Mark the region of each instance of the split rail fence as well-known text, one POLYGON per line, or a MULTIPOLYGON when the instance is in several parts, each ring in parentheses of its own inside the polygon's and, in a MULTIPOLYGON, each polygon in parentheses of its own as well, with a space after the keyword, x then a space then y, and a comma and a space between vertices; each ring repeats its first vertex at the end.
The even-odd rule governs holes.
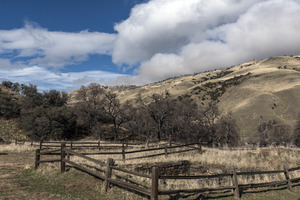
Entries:
MULTIPOLYGON (((197 143, 188 144, 182 145, 175 145, 169 144, 169 147, 167 143, 163 144, 163 147, 150 148, 134 150, 127 150, 128 146, 123 143, 122 142, 122 146, 105 146, 108 147, 113 148, 120 147, 120 151, 113 151, 85 152, 80 154, 87 156, 88 155, 103 155, 118 156, 122 156, 122 158, 115 158, 115 160, 121 160, 125 162, 126 160, 130 160, 147 158, 165 155, 166 157, 171 154, 183 153, 185 152, 192 151, 196 151, 194 150, 201 152, 202 150, 201 144, 197 143), (125 155, 132 154, 136 154, 146 152, 158 151, 159 150, 163 150, 163 153, 154 153, 150 155, 139 156, 133 157, 128 157, 125 155), (180 149, 180 150, 171 151, 171 149, 180 149), (198 145, 198 147, 194 147, 194 145, 198 145), (186 149, 181 149, 182 148, 188 148, 186 149)), ((36 159, 35 164, 38 168, 39 163, 48 162, 59 162, 58 159, 46 160, 41 160, 40 157, 42 155, 60 155, 61 153, 59 149, 50 150, 48 149, 44 149, 38 148, 40 149, 36 149, 36 159)), ((68 143, 60 143, 65 145, 64 148, 71 148, 72 151, 72 145, 68 145, 68 143)), ((75 154, 69 153, 67 151, 67 157, 73 156, 75 154)), ((53 147, 52 144, 51 147, 53 147)), ((54 146, 57 147, 57 145, 54 146)), ((113 143, 108 143, 111 144, 113 143)), ((87 146, 90 147, 92 146, 87 146)))
POLYGON ((99 150, 103 148, 118 148, 122 147, 123 144, 127 146, 125 147, 129 147, 137 144, 133 143, 117 142, 115 142, 99 141, 101 140, 95 141, 46 141, 42 140, 38 141, 15 140, 15 144, 18 145, 24 145, 25 143, 31 146, 38 147, 41 149, 61 148, 60 147, 61 143, 66 143, 66 146, 72 148, 70 149, 90 148, 98 148, 99 150))
MULTIPOLYGON (((281 170, 269 171, 247 172, 239 172, 234 169, 229 173, 210 175, 204 175, 188 176, 180 175, 176 176, 160 175, 158 167, 152 167, 152 172, 150 175, 131 171, 118 167, 114 164, 115 160, 109 157, 106 161, 102 161, 89 157, 84 153, 80 153, 67 148, 66 143, 62 143, 60 149, 44 151, 40 149, 36 150, 35 168, 37 169, 41 163, 52 162, 60 162, 61 171, 62 173, 66 171, 66 164, 67 164, 100 179, 104 181, 104 190, 107 191, 113 184, 122 188, 148 197, 152 200, 157 200, 160 195, 169 195, 181 193, 200 193, 204 192, 232 190, 235 198, 241 198, 241 191, 251 188, 278 186, 286 186, 288 190, 292 191, 293 183, 300 182, 300 177, 296 178, 291 178, 290 173, 297 170, 300 170, 300 166, 289 169, 285 167, 281 170), (232 182, 232 186, 227 186, 206 188, 188 189, 164 190, 159 188, 159 180, 178 179, 193 180, 210 179, 221 178, 223 177, 230 177, 232 182), (239 176, 248 175, 261 175, 263 174, 284 174, 285 179, 278 181, 259 183, 239 184, 239 176), (151 182, 151 187, 147 187, 134 183, 128 182, 128 180, 119 176, 113 177, 115 171, 123 172, 127 175, 129 175, 146 178, 151 182), (95 171, 88 167, 70 160, 70 155, 79 157, 80 158, 91 162, 98 166, 95 171), (40 160, 42 155, 60 155, 59 159, 40 160)), ((194 145, 193 143, 188 145, 183 145, 171 146, 174 148, 184 147, 194 145)), ((133 153, 148 150, 146 149, 141 150, 131 151, 133 153)), ((200 150, 199 147, 193 147, 192 150, 200 150)), ((160 147, 155 149, 161 149, 160 147)))
POLYGON ((90 148, 96 148, 100 149, 111 148, 122 148, 123 145, 127 148, 134 148, 138 145, 143 146, 141 145, 147 146, 144 148, 149 148, 155 146, 163 146, 167 145, 172 146, 173 143, 172 143, 170 139, 168 140, 162 140, 166 142, 158 144, 158 141, 153 141, 151 142, 147 141, 146 144, 142 143, 133 142, 129 142, 125 141, 119 142, 102 141, 98 140, 99 141, 48 141, 42 140, 38 141, 28 140, 17 140, 17 139, 14 141, 15 145, 24 145, 26 144, 34 147, 38 147, 41 149, 48 148, 46 149, 56 148, 60 148, 60 144, 62 143, 66 143, 66 147, 70 147, 71 149, 90 148))

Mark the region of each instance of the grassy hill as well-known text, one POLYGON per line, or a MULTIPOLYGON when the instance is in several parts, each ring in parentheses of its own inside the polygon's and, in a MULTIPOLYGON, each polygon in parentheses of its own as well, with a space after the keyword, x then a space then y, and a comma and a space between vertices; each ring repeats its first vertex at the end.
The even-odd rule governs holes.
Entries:
POLYGON ((0 119, 0 137, 2 138, 6 141, 17 139, 21 140, 23 139, 27 139, 26 133, 19 128, 16 121, 14 120, 12 120, 0 119))
POLYGON ((13 103, 11 102, 16 102, 19 100, 20 96, 19 94, 8 89, 0 85, 0 92, 1 96, 0 101, 0 108, 1 112, 0 123, 0 137, 6 141, 12 140, 15 139, 26 139, 28 133, 27 133, 18 126, 18 122, 16 122, 20 119, 14 117, 10 118, 9 117, 5 117, 5 111, 10 108, 8 104, 13 103))
MULTIPOLYGON (((108 88, 117 92, 121 101, 132 101, 140 95, 147 101, 153 93, 162 93, 167 91, 174 98, 188 97, 193 99, 199 106, 206 105, 212 101, 216 101, 223 115, 231 112, 236 120, 242 137, 246 139, 255 133, 257 125, 261 121, 267 121, 274 119, 293 125, 297 114, 300 113, 300 56, 283 56, 279 57, 273 57, 266 59, 254 61, 231 67, 218 70, 172 78, 159 82, 139 87, 114 87, 108 88)), ((73 98, 76 91, 70 93, 73 98)))

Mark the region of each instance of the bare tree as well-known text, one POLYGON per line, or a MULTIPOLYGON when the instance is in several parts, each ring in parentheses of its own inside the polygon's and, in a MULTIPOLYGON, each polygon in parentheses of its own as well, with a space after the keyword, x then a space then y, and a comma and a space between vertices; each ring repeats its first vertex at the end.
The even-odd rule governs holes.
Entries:
POLYGON ((299 113, 298 118, 295 125, 293 132, 292 139, 294 144, 298 147, 300 147, 300 115, 299 113))
POLYGON ((128 127, 137 135, 142 135, 148 138, 155 138, 159 140, 165 138, 171 138, 176 141, 185 142, 198 141, 202 137, 201 133, 203 133, 203 128, 201 125, 201 121, 199 117, 198 106, 194 103, 192 99, 187 98, 179 99, 172 99, 166 91, 166 94, 155 94, 152 96, 152 100, 148 105, 143 101, 141 97, 138 100, 138 108, 133 119, 128 127))
POLYGON ((132 120, 127 123, 126 124, 126 129, 127 127, 135 138, 140 139, 147 140, 151 138, 155 138, 156 129, 155 128, 153 125, 152 119, 150 117, 147 110, 144 106, 139 105, 137 108, 133 109, 130 111, 132 118, 132 120))
POLYGON ((103 103, 103 108, 105 113, 111 121, 113 123, 114 129, 114 140, 117 140, 118 135, 118 131, 121 125, 131 120, 132 118, 130 111, 132 109, 133 109, 130 103, 127 101, 123 104, 121 104, 117 97, 116 93, 111 92, 107 92, 105 95, 105 97, 103 103))
POLYGON ((216 134, 216 142, 221 146, 230 146, 230 147, 234 146, 238 146, 238 145, 240 141, 240 137, 238 131, 238 127, 237 129, 236 123, 232 116, 232 113, 228 113, 228 114, 223 116, 219 119, 217 123, 216 134))
POLYGON ((168 97, 170 96, 166 95, 153 94, 152 99, 153 101, 149 104, 147 106, 147 111, 153 122, 155 126, 156 130, 156 138, 160 141, 165 132, 165 127, 166 123, 171 117, 174 113, 174 108, 175 110, 174 103, 168 97))
POLYGON ((270 120, 270 121, 259 124, 257 128, 257 132, 254 137, 255 137, 260 146, 267 146, 272 144, 275 145, 285 145, 288 143, 290 143, 292 138, 291 135, 290 127, 287 125, 281 122, 279 122, 275 120, 270 120))
POLYGON ((212 103, 214 104, 210 104, 206 107, 200 110, 200 117, 202 121, 202 124, 205 129, 205 132, 202 137, 203 137, 203 141, 205 141, 209 144, 207 145, 216 145, 217 143, 216 131, 217 125, 216 125, 218 118, 220 114, 219 110, 216 104, 212 103))
POLYGON ((277 146, 281 145, 285 145, 289 143, 291 143, 292 139, 291 130, 290 126, 286 124, 277 122, 278 123, 273 124, 273 136, 270 138, 272 138, 271 143, 277 146))
POLYGON ((116 93, 107 90, 99 84, 93 83, 86 87, 82 87, 78 92, 76 96, 77 104, 76 102, 75 109, 78 116, 78 121, 83 125, 87 125, 88 129, 98 136, 100 140, 102 129, 102 124, 113 124, 113 136, 116 141, 117 139, 119 130, 121 125, 131 119, 131 117, 129 114, 129 110, 133 107, 127 102, 121 104, 118 98, 116 93))
POLYGON ((194 103, 192 99, 186 98, 182 98, 184 99, 178 99, 173 101, 174 107, 174 113, 171 117, 166 123, 166 128, 168 136, 174 140, 176 140, 182 142, 188 142, 197 141, 202 138, 201 137, 201 133, 203 133, 203 128, 201 125, 201 121, 199 117, 198 107, 196 103, 194 103))

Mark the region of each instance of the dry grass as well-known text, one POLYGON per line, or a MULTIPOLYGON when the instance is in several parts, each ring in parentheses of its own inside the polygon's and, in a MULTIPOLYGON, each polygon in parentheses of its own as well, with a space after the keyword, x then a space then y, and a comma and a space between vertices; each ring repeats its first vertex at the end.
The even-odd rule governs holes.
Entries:
MULTIPOLYGON (((121 161, 116 161, 116 164, 120 165, 148 163, 173 162, 184 160, 188 160, 192 163, 208 167, 229 170, 236 168, 240 171, 253 171, 276 170, 283 169, 284 165, 285 165, 289 168, 299 165, 299 154, 297 149, 291 149, 283 147, 276 148, 272 147, 266 148, 258 148, 254 150, 222 150, 218 149, 204 148, 204 153, 200 154, 196 151, 184 153, 168 155, 168 157, 162 156, 133 160, 129 160, 124 163, 121 161)), ((166 189, 187 188, 212 187, 227 186, 232 184, 230 177, 220 179, 216 178, 214 179, 192 180, 170 180, 164 181, 160 184, 161 188, 166 189)), ((245 176, 239 176, 239 184, 260 183, 284 180, 284 175, 282 174, 261 175, 245 176)), ((132 177, 122 173, 117 173, 118 176, 124 177, 128 180, 141 183, 143 185, 148 185, 150 184, 149 180, 142 178, 132 177)), ((139 153, 130 156, 143 156, 149 154, 161 153, 164 151, 162 150, 144 153, 139 153)), ((300 171, 291 172, 291 178, 300 177, 300 171)), ((82 162, 82 159, 76 158, 72 158, 76 162, 82 162)), ((103 158, 103 156, 91 156, 97 159, 103 158)), ((92 165, 89 161, 83 164, 92 165)), ((106 156, 107 158, 112 156, 106 156)))
MULTIPOLYGON (((295 149, 283 147, 265 147, 267 148, 262 148, 239 150, 225 150, 209 148, 203 148, 203 152, 201 155, 197 150, 188 152, 168 155, 167 157, 163 155, 161 156, 147 158, 122 161, 122 155, 90 155, 89 157, 104 161, 108 158, 112 158, 116 160, 115 163, 119 165, 130 164, 152 163, 169 162, 175 162, 183 160, 187 160, 194 164, 211 167, 216 166, 228 170, 235 168, 239 169, 240 171, 259 170, 275 170, 282 169, 285 164, 288 168, 300 165, 300 158, 299 149, 295 149)), ((16 145, 12 144, 10 145, 1 145, 0 150, 11 151, 16 151, 33 150, 32 147, 25 145, 16 145)), ((130 154, 126 154, 126 159, 161 153, 165 153, 163 149, 154 151, 130 154)), ((99 152, 99 149, 83 149, 76 151, 85 153, 90 152, 99 152)), ((121 152, 121 149, 101 149, 101 152, 109 151, 110 152, 121 152)), ((71 156, 71 161, 81 162, 85 162, 80 158, 71 156)), ((139 147, 131 149, 127 149, 126 151, 137 150, 141 148, 139 147)), ((168 152, 183 150, 179 148, 177 149, 168 150, 168 152)))
MULTIPOLYGON (((123 167, 130 165, 146 163, 177 162, 177 161, 186 160, 190 161, 190 163, 214 169, 220 169, 224 171, 230 170, 236 168, 240 171, 258 171, 283 169, 285 164, 288 168, 298 166, 300 163, 299 149, 294 149, 282 147, 266 147, 268 148, 263 148, 239 150, 224 150, 208 148, 203 148, 203 153, 201 154, 196 151, 168 155, 167 157, 163 156, 149 158, 121 161, 122 155, 94 155, 88 156, 100 160, 104 161, 108 158, 120 159, 115 161, 118 166, 123 167)), ((171 180, 161 181, 160 185, 161 189, 174 189, 183 188, 188 189, 206 187, 215 187, 232 185, 231 177, 219 179, 183 180, 171 180)), ((259 183, 284 180, 284 175, 282 174, 261 175, 243 176, 239 176, 239 184, 259 183)), ((120 178, 128 182, 136 183, 145 187, 149 187, 151 183, 149 179, 140 177, 132 176, 118 171, 114 171, 114 177, 119 179, 120 178)), ((76 156, 71 156, 71 161, 78 163, 91 168, 101 174, 104 174, 105 166, 101 167, 97 164, 91 162, 76 156)), ((31 151, 34 149, 28 145, 0 145, 0 152, 14 152, 31 151)), ((50 174, 60 169, 60 163, 42 163, 37 172, 45 175, 50 174)), ((126 155, 126 158, 143 156, 150 154, 163 153, 165 150, 156 150, 158 151, 145 152, 126 155)), ((290 172, 291 178, 300 177, 300 171, 290 172)), ((79 150, 79 152, 99 152, 99 149, 85 149, 83 150, 79 150)), ((110 151, 121 152, 121 149, 108 149, 104 151, 110 151)), ((56 156, 42 156, 42 159, 50 159, 56 156)), ((142 146, 130 150, 140 149, 142 146)), ((181 149, 172 149, 173 152, 181 149)))
POLYGON ((242 171, 253 170, 273 170, 282 169, 284 164, 288 167, 296 166, 300 164, 299 159, 300 157, 298 149, 293 149, 282 147, 275 148, 273 147, 268 147, 266 148, 258 148, 254 150, 229 150, 209 149, 205 149, 205 153, 201 155, 196 155, 191 158, 191 161, 202 163, 204 165, 209 165, 214 164, 223 166, 228 169, 236 168, 242 171))
POLYGON ((0 153, 5 153, 12 152, 16 153, 21 152, 25 152, 32 151, 36 148, 27 144, 25 145, 6 144, 1 144, 0 147, 0 153))

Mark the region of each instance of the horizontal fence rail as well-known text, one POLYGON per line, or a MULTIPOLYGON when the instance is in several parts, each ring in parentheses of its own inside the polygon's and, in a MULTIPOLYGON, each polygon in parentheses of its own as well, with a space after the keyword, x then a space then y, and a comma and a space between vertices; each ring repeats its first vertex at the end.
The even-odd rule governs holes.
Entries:
MULTIPOLYGON (((171 142, 170 140, 166 141, 163 145, 158 143, 165 140, 158 141, 154 141, 145 143, 138 142, 118 141, 99 141, 101 140, 95 141, 50 141, 42 140, 38 141, 30 140, 19 140, 15 139, 14 141, 16 145, 20 145, 29 144, 32 146, 38 146, 48 148, 53 148, 60 147, 61 142, 62 143, 66 143, 66 146, 70 146, 74 145, 74 149, 75 147, 82 148, 80 147, 87 148, 91 148, 100 146, 101 148, 110 147, 121 147, 125 143, 126 147, 130 147, 135 146, 133 147, 140 146, 146 146, 146 148, 148 148, 154 145, 157 146, 163 146, 168 143, 170 147, 171 146, 171 142), (110 145, 108 146, 102 146, 104 145, 110 145), (115 145, 116 146, 111 146, 111 145, 115 145)), ((140 147, 143 148, 145 147, 140 147)))
MULTIPOLYGON (((117 160, 122 160, 125 162, 126 160, 130 160, 148 158, 165 155, 166 156, 170 155, 171 154, 182 153, 190 151, 197 151, 201 152, 201 146, 199 143, 195 143, 182 145, 175 144, 177 145, 172 145, 172 143, 165 143, 163 147, 151 148, 135 150, 127 150, 128 146, 123 143, 122 142, 122 146, 117 146, 121 148, 120 151, 114 151, 94 152, 85 152, 80 154, 85 155, 122 155, 122 159, 114 159, 117 160), (133 157, 128 158, 126 155, 131 154, 144 153, 142 152, 160 151, 158 150, 163 150, 163 152, 161 153, 153 153, 155 154, 141 156, 133 157), (178 149, 183 148, 189 148, 187 149, 183 149, 176 151, 169 151, 176 148, 178 149), (196 145, 200 146, 200 148, 198 147, 194 147, 194 145, 196 145), (171 145, 173 146, 167 146, 169 145, 167 144, 171 145)), ((75 149, 74 146, 72 148, 72 144, 70 147, 70 142, 68 143, 66 142, 65 144, 67 148, 75 149)), ((57 148, 61 146, 59 145, 53 145, 55 146, 50 145, 50 147, 55 147, 57 148)), ((59 154, 55 152, 54 152, 51 155, 57 155, 59 154)), ((46 153, 46 155, 49 155, 51 154, 50 153, 46 153)), ((53 142, 57 144, 59 143, 57 142, 53 142)), ((113 143, 107 143, 110 144, 115 144, 113 143)), ((107 146, 110 147, 115 147, 113 146, 107 146)))

